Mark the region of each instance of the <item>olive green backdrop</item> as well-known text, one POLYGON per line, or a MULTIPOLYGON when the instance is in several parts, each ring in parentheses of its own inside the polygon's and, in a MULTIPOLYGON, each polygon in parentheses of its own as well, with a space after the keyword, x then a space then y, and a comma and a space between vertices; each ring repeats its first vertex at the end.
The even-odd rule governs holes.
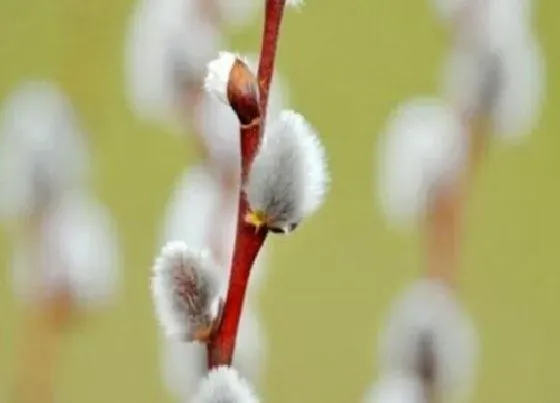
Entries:
MULTIPOLYGON (((323 209, 290 237, 271 237, 274 261, 261 297, 263 320, 268 330, 271 352, 263 395, 267 403, 357 402, 376 374, 376 335, 382 318, 395 292, 421 271, 422 257, 418 235, 395 233, 388 228, 376 204, 373 191, 373 152, 377 135, 394 105, 412 95, 435 93, 446 38, 426 0, 356 1, 310 0, 302 12, 287 12, 279 52, 279 67, 291 87, 294 108, 304 113, 322 134, 329 156, 334 184, 323 209)), ((163 207, 175 178, 194 155, 179 139, 154 126, 139 123, 127 108, 123 91, 123 35, 132 1, 0 0, 0 96, 4 96, 21 78, 34 77, 58 78, 75 102, 92 137, 96 168, 95 183, 100 195, 118 219, 125 256, 125 280, 117 308, 99 314, 79 330, 65 336, 57 386, 61 403, 133 402, 138 403, 171 402, 161 385, 156 328, 147 284, 163 207)), ((482 168, 469 207, 461 290, 479 326, 483 347, 480 380, 473 403, 558 402, 558 371, 560 359, 559 232, 560 115, 555 112, 560 101, 558 70, 560 66, 559 27, 560 3, 555 0, 541 0, 538 9, 539 36, 547 57, 548 97, 540 129, 518 148, 494 144, 482 168)), ((0 241, 0 401, 6 397, 13 374, 21 322, 18 305, 12 294, 7 263, 11 244, 5 236, 0 241)), ((251 28, 232 34, 233 50, 257 51, 261 24, 260 18, 251 28)))

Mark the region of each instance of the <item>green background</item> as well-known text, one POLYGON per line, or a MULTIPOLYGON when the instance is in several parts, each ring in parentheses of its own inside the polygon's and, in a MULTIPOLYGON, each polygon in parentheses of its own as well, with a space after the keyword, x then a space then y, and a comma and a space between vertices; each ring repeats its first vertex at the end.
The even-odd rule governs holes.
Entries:
MULTIPOLYGON (((412 95, 434 93, 447 38, 426 0, 356 1, 310 0, 302 12, 287 12, 279 52, 279 69, 291 86, 292 106, 303 113, 320 131, 328 151, 333 184, 324 208, 290 237, 271 237, 273 261, 260 301, 271 350, 263 397, 267 402, 356 402, 374 379, 376 368, 376 336, 382 318, 396 292, 422 269, 422 253, 418 236, 390 231, 376 205, 373 190, 373 152, 377 136, 393 106, 412 95)), ((133 5, 131 1, 0 0, 0 96, 4 96, 19 80, 31 77, 58 78, 75 102, 92 137, 96 168, 95 186, 118 220, 125 254, 126 279, 117 308, 97 315, 82 331, 65 335, 57 382, 59 402, 170 402, 162 387, 156 329, 148 286, 148 277, 163 208, 174 180, 194 155, 179 139, 153 126, 138 122, 126 106, 123 89, 123 40, 126 21, 133 5)), ((560 193, 558 189, 560 114, 554 112, 560 101, 558 70, 560 66, 559 27, 560 3, 555 0, 541 0, 537 11, 538 33, 547 58, 548 92, 541 126, 528 141, 514 148, 495 143, 481 169, 468 208, 468 221, 460 290, 479 327, 484 349, 474 403, 559 402, 557 381, 560 358, 559 270, 560 193)), ((0 276, 0 401, 7 396, 19 347, 21 316, 10 286, 8 268, 10 241, 0 237, 0 260, 5 275, 0 276)), ((258 50, 261 19, 242 32, 232 33, 232 50, 253 51, 258 50)))

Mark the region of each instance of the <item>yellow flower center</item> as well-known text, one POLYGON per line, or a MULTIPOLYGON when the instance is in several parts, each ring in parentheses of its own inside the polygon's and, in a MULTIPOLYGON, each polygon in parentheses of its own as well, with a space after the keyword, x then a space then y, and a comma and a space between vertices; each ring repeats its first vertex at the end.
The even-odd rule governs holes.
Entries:
POLYGON ((246 214, 245 219, 245 221, 250 224, 259 229, 267 225, 267 217, 265 212, 261 211, 250 211, 246 214))

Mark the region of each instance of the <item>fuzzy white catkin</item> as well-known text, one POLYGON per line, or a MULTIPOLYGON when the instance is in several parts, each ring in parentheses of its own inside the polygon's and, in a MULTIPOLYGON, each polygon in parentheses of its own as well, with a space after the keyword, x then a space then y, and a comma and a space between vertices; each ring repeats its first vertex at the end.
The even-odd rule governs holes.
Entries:
POLYGON ((470 118, 481 111, 483 102, 489 102, 483 98, 487 97, 490 89, 493 97, 499 97, 500 82, 495 82, 494 78, 499 77, 502 65, 502 62, 493 53, 483 52, 466 48, 457 47, 452 49, 444 64, 442 79, 442 91, 445 99, 449 101, 451 107, 457 112, 458 116, 470 118))
MULTIPOLYGON (((207 368, 207 355, 206 346, 199 343, 187 343, 174 340, 164 339, 162 345, 163 349, 162 364, 163 377, 167 390, 177 399, 183 401, 191 401, 196 391, 196 387, 206 374, 207 368)), ((251 302, 245 304, 241 318, 233 364, 242 377, 248 380, 253 385, 259 385, 263 379, 267 353, 266 338, 251 302)))
POLYGON ((48 296, 63 286, 68 287, 77 304, 85 308, 94 308, 111 303, 118 289, 121 257, 116 226, 106 208, 89 195, 79 192, 68 192, 58 203, 47 210, 40 224, 36 243, 26 237, 16 248, 13 265, 15 286, 18 294, 28 301, 40 303, 43 296, 48 296))
POLYGON ((181 99, 185 94, 180 93, 180 82, 193 84, 202 83, 205 73, 206 64, 211 60, 222 45, 223 41, 221 34, 210 22, 200 16, 192 0, 139 0, 130 18, 125 40, 125 77, 127 97, 136 114, 145 118, 173 126, 184 125, 181 109, 181 99))
MULTIPOLYGON (((208 224, 214 217, 221 195, 222 189, 208 167, 202 165, 187 168, 178 180, 173 193, 168 203, 162 233, 162 243, 172 240, 182 240, 196 249, 208 249, 212 229, 208 224)), ((267 251, 266 244, 259 254, 252 270, 247 297, 240 323, 236 351, 233 364, 245 378, 255 385, 259 385, 266 359, 266 336, 259 322, 254 307, 257 293, 262 285, 267 267, 267 251)), ((206 347, 198 343, 187 343, 165 338, 163 346, 162 366, 165 383, 169 391, 178 399, 185 401, 191 400, 199 381, 204 377, 206 369, 206 347)), ((220 230, 214 233, 227 251, 227 261, 231 261, 236 228, 238 195, 230 203, 220 230)), ((229 267, 224 266, 221 275, 224 280, 228 277, 229 267)), ((224 297, 228 285, 224 281, 220 293, 224 297)))
POLYGON ((246 380, 241 377, 235 369, 223 366, 213 369, 201 383, 197 393, 193 399, 193 403, 259 403, 259 399, 255 393, 252 386, 246 380))
POLYGON ((153 267, 152 292, 156 314, 158 320, 167 337, 182 340, 190 340, 198 325, 210 325, 210 321, 216 316, 217 301, 218 293, 221 287, 220 270, 207 251, 199 251, 192 248, 182 241, 173 241, 164 246, 153 267), (186 296, 178 292, 183 287, 176 275, 177 270, 188 272, 188 276, 193 278, 196 295, 190 297, 201 311, 196 313, 191 311, 186 296))
POLYGON ((297 8, 299 8, 303 6, 304 4, 304 0, 286 0, 286 6, 297 8))
POLYGON ((531 35, 524 39, 496 53, 483 53, 467 49, 457 48, 452 51, 444 67, 443 88, 446 97, 457 111, 464 116, 470 116, 481 110, 483 99, 482 94, 489 86, 489 80, 493 79, 496 86, 493 101, 488 112, 492 123, 493 133, 501 138, 515 141, 526 137, 538 124, 545 93, 545 63, 538 43, 531 35), (497 69, 494 78, 490 77, 488 68, 497 69))
POLYGON ((425 395, 422 383, 418 377, 410 374, 399 372, 392 372, 388 373, 383 373, 378 381, 372 385, 362 400, 362 403, 426 403, 425 395))
POLYGON ((322 203, 328 186, 329 180, 325 151, 315 130, 302 116, 293 111, 285 110, 266 132, 251 168, 246 188, 247 196, 250 207, 253 211, 261 211, 267 214, 270 227, 280 229, 287 228, 292 224, 298 224, 305 217, 315 212, 322 203))
POLYGON ((89 157, 85 135, 79 126, 75 113, 69 100, 56 84, 48 81, 27 81, 17 86, 4 102, 0 119, 0 216, 7 220, 16 220, 33 212, 46 203, 55 203, 66 190, 81 187, 87 182, 89 171, 89 157))
POLYGON ((228 0, 218 0, 218 5, 220 10, 221 16, 224 20, 224 22, 233 27, 240 28, 245 26, 253 21, 261 9, 263 3, 257 0, 238 0, 234 1, 228 0))
POLYGON ((531 24, 532 14, 531 6, 532 0, 431 0, 441 21, 455 26, 455 33, 459 42, 466 43, 481 50, 498 50, 509 44, 514 43, 527 34, 531 24))
POLYGON ((161 370, 164 387, 169 394, 177 401, 187 402, 191 401, 201 380, 202 380, 207 369, 207 352, 206 345, 199 343, 192 343, 166 337, 161 339, 161 370))
POLYGON ((228 95, 228 86, 231 70, 238 60, 244 62, 240 55, 231 52, 221 51, 218 57, 209 62, 207 68, 207 73, 204 80, 204 87, 206 91, 212 94, 225 104, 229 104, 228 95))
MULTIPOLYGON (((217 237, 217 241, 225 251, 225 262, 231 262, 233 252, 237 220, 238 193, 237 192, 228 204, 218 230, 214 229, 210 223, 218 222, 215 216, 218 212, 219 204, 224 191, 207 166, 201 165, 187 168, 178 179, 173 192, 167 204, 161 236, 162 242, 159 246, 173 240, 182 240, 196 250, 211 249, 210 241, 211 237, 217 237)), ((265 278, 267 269, 267 248, 266 243, 259 253, 252 270, 248 291, 250 299, 261 288, 265 278)), ((229 265, 222 265, 222 277, 226 279, 229 272, 229 265)))
POLYGON ((534 38, 529 37, 526 41, 521 42, 512 47, 502 55, 502 60, 504 71, 502 78, 503 85, 500 96, 493 112, 494 129, 497 135, 506 139, 516 140, 524 137, 532 132, 538 124, 545 95, 545 82, 546 78, 545 63, 539 44, 534 38))
MULTIPOLYGON (((198 107, 196 116, 205 145, 209 149, 212 162, 225 172, 240 172, 240 152, 239 121, 229 104, 220 101, 212 94, 206 90, 198 107)), ((267 117, 267 126, 289 102, 289 94, 287 86, 281 74, 275 71, 273 77, 269 94, 269 103, 267 117)), ((258 55, 249 55, 245 59, 251 71, 256 75, 258 68, 258 55)))
POLYGON ((428 209, 434 192, 443 190, 445 186, 455 179, 465 165, 468 143, 463 128, 451 110, 440 100, 429 98, 416 98, 401 104, 392 115, 377 145, 378 158, 376 162, 378 175, 377 191, 382 210, 391 222, 401 225, 410 224, 424 216, 428 209))
POLYGON ((478 340, 476 331, 469 316, 452 292, 444 283, 437 280, 421 279, 409 287, 398 297, 390 311, 379 341, 380 369, 385 372, 398 372, 412 374, 416 373, 423 338, 427 335, 431 335, 435 362, 435 384, 438 394, 447 400, 454 399, 460 400, 467 396, 472 388, 478 352, 478 340))

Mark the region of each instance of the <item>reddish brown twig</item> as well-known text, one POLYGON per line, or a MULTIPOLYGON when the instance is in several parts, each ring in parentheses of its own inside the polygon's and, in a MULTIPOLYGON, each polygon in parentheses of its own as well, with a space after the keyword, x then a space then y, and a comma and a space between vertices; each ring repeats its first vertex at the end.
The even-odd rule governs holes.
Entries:
POLYGON ((228 101, 240 120, 241 165, 241 180, 237 229, 228 290, 220 324, 208 345, 208 359, 209 369, 221 365, 231 365, 235 347, 239 323, 252 266, 269 232, 265 227, 257 228, 245 220, 249 208, 244 189, 252 162, 258 149, 264 128, 270 86, 273 74, 279 31, 286 0, 268 0, 266 4, 264 29, 257 79, 242 62, 237 61, 230 73, 228 85, 228 101))
POLYGON ((441 279, 451 286, 456 286, 460 262, 460 249, 463 227, 464 206, 477 169, 487 147, 486 141, 488 137, 488 128, 485 118, 481 117, 466 119, 464 125, 470 138, 470 146, 467 163, 463 173, 455 182, 436 195, 426 226, 427 252, 427 272, 428 276, 441 279))
MULTIPOLYGON (((427 245, 428 275, 442 279, 450 285, 456 285, 459 269, 460 258, 459 254, 463 227, 464 205, 481 159, 487 147, 487 140, 489 132, 487 121, 488 113, 496 95, 498 78, 492 76, 492 80, 485 84, 485 89, 481 101, 481 109, 472 115, 459 113, 461 119, 469 137, 470 146, 467 164, 462 176, 446 190, 437 194, 428 219, 426 230, 427 245)), ((478 0, 465 3, 460 11, 455 15, 453 23, 456 29, 455 41, 464 39, 462 33, 467 31, 472 25, 474 20, 482 13, 487 0, 478 0)))
POLYGON ((237 230, 227 295, 220 324, 208 345, 208 363, 210 368, 220 365, 230 365, 234 352, 238 327, 252 265, 265 240, 267 233, 266 228, 257 229, 244 219, 248 211, 248 205, 243 187, 247 179, 251 163, 259 147, 261 127, 261 114, 259 106, 258 88, 257 81, 246 65, 241 62, 237 61, 231 71, 228 84, 228 101, 236 113, 240 122, 241 164, 241 182, 237 230))
POLYGON ((258 70, 258 77, 260 96, 260 101, 261 115, 264 122, 266 119, 268 102, 270 86, 273 76, 279 33, 284 11, 286 0, 267 0, 265 11, 265 21, 263 33, 263 39, 261 45, 261 51, 258 70))
POLYGON ((441 279, 451 286, 456 285, 459 268, 459 250, 461 234, 461 223, 463 202, 460 183, 455 183, 436 196, 428 218, 426 229, 427 255, 427 273, 429 277, 441 279))

